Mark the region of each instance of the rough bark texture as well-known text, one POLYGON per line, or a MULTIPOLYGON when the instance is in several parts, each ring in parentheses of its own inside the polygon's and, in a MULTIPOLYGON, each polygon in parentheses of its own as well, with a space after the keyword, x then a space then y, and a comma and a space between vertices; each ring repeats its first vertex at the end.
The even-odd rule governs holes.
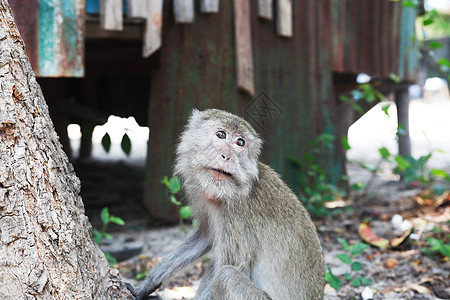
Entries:
POLYGON ((48 109, 24 49, 24 44, 16 27, 7 0, 0 0, 0 209, 0 299, 127 299, 130 295, 122 284, 117 270, 110 269, 103 254, 91 238, 91 226, 84 214, 84 206, 79 196, 80 182, 62 149, 48 113, 48 109))

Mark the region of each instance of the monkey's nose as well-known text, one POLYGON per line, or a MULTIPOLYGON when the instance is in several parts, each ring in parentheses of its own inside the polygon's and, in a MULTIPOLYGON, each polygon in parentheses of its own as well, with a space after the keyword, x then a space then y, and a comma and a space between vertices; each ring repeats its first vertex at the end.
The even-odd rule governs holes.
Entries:
POLYGON ((230 158, 231 157, 222 154, 221 156, 224 161, 228 161, 230 158))

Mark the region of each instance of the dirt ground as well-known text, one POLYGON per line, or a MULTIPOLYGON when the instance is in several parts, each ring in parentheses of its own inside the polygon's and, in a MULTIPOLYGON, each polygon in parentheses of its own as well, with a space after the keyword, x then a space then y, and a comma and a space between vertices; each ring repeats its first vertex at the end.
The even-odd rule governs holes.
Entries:
MULTIPOLYGON (((450 261, 440 254, 424 255, 422 249, 428 246, 426 238, 440 239, 449 244, 450 223, 450 196, 445 194, 435 201, 428 201, 421 193, 424 188, 417 185, 405 185, 391 172, 391 166, 386 165, 373 182, 366 195, 355 193, 349 199, 335 203, 341 212, 325 218, 314 218, 321 239, 326 265, 344 282, 338 292, 326 284, 324 299, 450 299, 450 261), (362 263, 362 270, 351 274, 353 278, 362 276, 372 281, 367 287, 356 287, 342 277, 351 268, 339 260, 336 255, 346 253, 337 239, 343 239, 351 245, 362 241, 357 228, 364 219, 371 218, 370 226, 376 235, 388 239, 401 236, 405 230, 400 227, 406 224, 392 221, 395 214, 414 225, 413 233, 396 249, 381 249, 373 246, 351 259, 362 263)), ((110 227, 115 238, 102 248, 120 259, 126 259, 117 265, 125 281, 137 285, 137 278, 163 257, 174 250, 187 236, 178 226, 165 226, 148 222, 144 207, 140 203, 143 181, 144 168, 107 162, 75 165, 77 174, 82 180, 82 195, 87 214, 95 228, 101 228, 99 214, 102 207, 108 205, 112 214, 123 218, 127 223, 125 228, 110 227)), ((413 101, 411 114, 413 154, 422 155, 434 149, 444 149, 446 154, 433 155, 432 166, 450 171, 450 126, 448 122, 449 102, 433 104, 413 101)), ((384 146, 395 152, 395 137, 392 133, 394 122, 376 112, 367 120, 360 120, 359 126, 350 130, 349 141, 352 148, 349 152, 348 174, 351 182, 368 182, 371 177, 370 172, 361 167, 360 162, 375 162, 377 158, 377 148, 384 146)), ((204 260, 188 268, 165 284, 157 293, 164 299, 192 299, 208 262, 204 260)))

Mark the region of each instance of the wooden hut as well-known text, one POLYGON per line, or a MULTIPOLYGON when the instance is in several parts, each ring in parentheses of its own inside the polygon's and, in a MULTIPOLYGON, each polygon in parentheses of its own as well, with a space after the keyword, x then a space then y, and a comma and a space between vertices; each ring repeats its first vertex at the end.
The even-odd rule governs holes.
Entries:
MULTIPOLYGON (((59 90, 51 82, 51 91, 60 90, 54 99, 63 97, 68 89, 77 90, 85 105, 107 113, 114 111, 133 114, 133 100, 140 99, 134 113, 142 115, 143 107, 148 106, 148 113, 139 119, 151 128, 144 201, 153 217, 168 220, 178 219, 176 209, 167 199, 166 191, 160 182, 163 176, 170 175, 176 141, 192 108, 222 108, 247 118, 261 135, 265 143, 262 160, 272 165, 295 191, 298 185, 298 171, 289 158, 302 159, 310 149, 310 141, 323 133, 330 133, 338 137, 351 125, 340 121, 342 113, 336 94, 337 78, 354 78, 355 74, 362 72, 384 77, 393 72, 409 80, 414 76, 404 75, 414 68, 405 44, 410 37, 407 30, 414 21, 414 14, 409 14, 399 3, 386 0, 359 1, 355 0, 270 0, 248 1, 175 0, 171 1, 119 0, 87 0, 86 5, 80 0, 55 0, 52 7, 46 6, 45 1, 27 0, 28 7, 21 1, 11 0, 13 11, 28 48, 28 52, 36 73, 39 77, 83 77, 73 86, 73 79, 59 83, 59 90), (141 85, 123 83, 139 73, 141 85), (113 110, 109 105, 107 97, 112 97, 117 104, 113 110), (140 93, 135 91, 142 88, 148 78, 148 90, 140 93), (100 91, 97 83, 103 79, 105 83, 100 91), (58 67, 46 67, 49 61, 58 67), (136 97, 122 96, 134 92, 136 97), (120 87, 127 89, 126 93, 118 91, 120 87), (46 34, 55 37, 48 40, 46 34)), ((345 172, 345 157, 338 138, 333 146, 324 150, 320 162, 330 182, 338 183, 345 172)), ((89 121, 90 127, 100 119, 93 116, 89 121)), ((355 87, 352 80, 344 85, 355 87)))

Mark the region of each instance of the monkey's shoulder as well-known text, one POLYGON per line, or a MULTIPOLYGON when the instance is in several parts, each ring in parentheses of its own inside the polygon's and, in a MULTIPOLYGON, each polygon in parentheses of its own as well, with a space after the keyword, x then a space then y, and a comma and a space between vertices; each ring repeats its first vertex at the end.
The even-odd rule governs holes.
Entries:
POLYGON ((273 188, 278 188, 279 191, 292 192, 287 185, 282 179, 280 175, 272 168, 270 166, 260 162, 258 162, 259 178, 258 182, 257 183, 260 187, 264 188, 264 186, 267 186, 273 188))
POLYGON ((296 205, 300 203, 297 197, 283 180, 277 172, 269 166, 263 163, 259 162, 258 164, 259 174, 259 179, 256 181, 252 190, 252 193, 256 193, 255 197, 264 200, 272 202, 280 202, 280 204, 291 204, 296 205))

